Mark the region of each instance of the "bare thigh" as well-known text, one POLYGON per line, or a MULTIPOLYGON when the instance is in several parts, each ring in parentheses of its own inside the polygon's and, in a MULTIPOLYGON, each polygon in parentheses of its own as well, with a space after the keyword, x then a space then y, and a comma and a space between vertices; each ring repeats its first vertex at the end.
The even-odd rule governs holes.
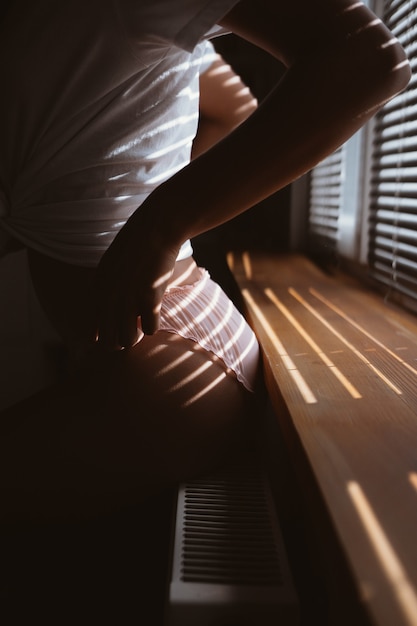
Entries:
MULTIPOLYGON (((211 470, 245 452, 256 424, 253 409, 254 398, 213 354, 202 349, 195 342, 161 330, 151 337, 146 337, 132 349, 105 355, 99 353, 85 367, 58 385, 11 409, 2 417, 9 422, 20 419, 20 425, 0 440, 0 485, 10 516, 60 517, 91 515, 104 509, 137 502, 158 490, 187 477, 211 470)), ((67 275, 61 295, 51 287, 58 284, 53 262, 51 273, 34 274, 42 305, 53 320, 61 317, 66 326, 70 325, 78 290, 82 293, 84 287, 79 272, 73 287, 67 275)))
MULTIPOLYGON (((82 448, 79 448, 83 464, 92 459, 92 451, 98 468, 105 472, 114 464, 114 471, 135 486, 145 470, 149 484, 172 482, 217 466, 238 452, 254 424, 254 397, 236 379, 220 360, 191 340, 164 331, 160 331, 151 337, 146 337, 133 349, 108 356, 87 377, 88 384, 82 381, 83 393, 91 408, 90 427, 80 424, 84 432, 82 448), (99 446, 98 432, 102 438, 99 446)), ((66 433, 66 440, 77 446, 79 428, 73 421, 66 433)))

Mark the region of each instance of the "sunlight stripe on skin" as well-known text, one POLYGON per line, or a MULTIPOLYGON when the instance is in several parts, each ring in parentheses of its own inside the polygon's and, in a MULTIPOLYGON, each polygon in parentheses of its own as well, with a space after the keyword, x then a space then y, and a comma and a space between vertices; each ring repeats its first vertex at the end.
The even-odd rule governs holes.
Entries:
MULTIPOLYGON (((395 45, 399 43, 397 38, 395 37, 393 37, 386 42, 380 45, 380 49, 384 49, 393 45, 395 45)), ((408 64, 408 61, 407 62, 408 64)))
POLYGON ((185 377, 179 382, 168 389, 169 392, 173 392, 177 390, 182 388, 197 378, 213 365, 212 361, 208 361, 198 368, 193 372, 189 375, 185 377))
POLYGON ((378 18, 368 22, 362 26, 351 34, 356 35, 368 29, 376 26, 382 24, 382 21, 378 18))
POLYGON ((189 406, 201 398, 209 392, 223 380, 224 380, 227 375, 226 372, 224 372, 221 374, 208 385, 198 393, 193 396, 182 405, 183 408, 189 406))
POLYGON ((189 350, 177 358, 172 361, 167 365, 157 372, 157 377, 158 377, 162 376, 181 364, 193 356, 194 352, 190 350, 189 350))
POLYGON ((156 288, 158 287, 167 281, 170 277, 172 273, 171 271, 166 273, 157 279, 156 279, 152 285, 152 288, 156 288))
POLYGON ((254 300, 248 289, 242 289, 242 295, 249 304, 253 312, 258 319, 268 336, 281 359, 285 367, 294 381, 304 400, 308 404, 312 404, 317 403, 317 399, 312 391, 298 370, 263 313, 254 300))
POLYGON ((162 351, 166 350, 168 347, 168 345, 164 343, 164 344, 157 345, 150 350, 148 354, 149 357, 152 357, 156 355, 162 351))
POLYGON ((296 299, 329 330, 345 345, 364 363, 393 391, 398 395, 402 395, 402 391, 383 374, 378 368, 371 364, 369 360, 358 350, 326 320, 292 288, 288 288, 288 292, 296 299))
POLYGON ((179 275, 176 279, 169 283, 165 293, 169 293, 170 289, 176 288, 177 287, 182 283, 187 280, 194 270, 193 266, 190 266, 179 275))
POLYGON ((403 567, 395 551, 378 520, 371 506, 362 489, 358 483, 354 481, 349 481, 347 485, 347 490, 361 521, 376 555, 387 578, 392 587, 395 594, 395 599, 401 610, 408 626, 417 626, 417 599, 416 592, 403 567))
POLYGON ((364 3, 362 2, 356 2, 356 3, 351 5, 343 10, 342 13, 346 13, 351 11, 360 7, 364 7, 364 3))
POLYGON ((403 67, 411 65, 410 64, 408 60, 405 60, 395 65, 391 70, 391 71, 395 71, 403 67))
POLYGON ((294 317, 281 301, 274 294, 271 289, 268 288, 264 290, 266 295, 281 312, 305 340, 329 369, 332 374, 336 377, 343 386, 354 399, 358 399, 363 398, 361 394, 328 357, 324 352, 302 326, 294 317))

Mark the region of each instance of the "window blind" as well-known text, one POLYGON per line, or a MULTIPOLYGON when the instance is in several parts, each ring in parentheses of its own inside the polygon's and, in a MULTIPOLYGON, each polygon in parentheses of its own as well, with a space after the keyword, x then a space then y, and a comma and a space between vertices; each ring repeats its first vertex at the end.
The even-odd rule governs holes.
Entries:
POLYGON ((405 91, 390 102, 378 113, 375 119, 371 161, 368 257, 371 274, 380 282, 386 284, 395 294, 405 296, 417 306, 417 72, 417 0, 384 0, 382 18, 404 47, 412 66, 413 76, 409 85, 405 91))
POLYGON ((317 165, 311 173, 310 184, 309 213, 309 243, 313 251, 331 255, 336 251, 339 227, 339 219, 343 193, 346 147, 345 144, 317 165))

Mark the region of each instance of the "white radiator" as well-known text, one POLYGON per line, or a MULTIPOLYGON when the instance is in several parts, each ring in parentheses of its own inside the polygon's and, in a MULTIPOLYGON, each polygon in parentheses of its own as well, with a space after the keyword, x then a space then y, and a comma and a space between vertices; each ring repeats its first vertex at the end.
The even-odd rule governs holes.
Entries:
POLYGON ((279 525, 266 476, 258 464, 247 466, 238 466, 179 486, 172 543, 171 570, 165 615, 165 626, 294 626, 299 624, 298 602, 292 581, 279 525))

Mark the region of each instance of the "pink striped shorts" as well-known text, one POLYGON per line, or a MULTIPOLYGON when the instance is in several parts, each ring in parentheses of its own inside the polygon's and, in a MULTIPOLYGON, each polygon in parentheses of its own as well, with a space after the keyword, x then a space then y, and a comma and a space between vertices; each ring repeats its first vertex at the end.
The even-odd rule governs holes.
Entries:
POLYGON ((174 286, 166 290, 162 303, 160 328, 197 342, 201 347, 213 353, 225 363, 226 367, 234 372, 238 380, 250 391, 254 391, 259 368, 260 355, 258 342, 252 330, 244 318, 218 284, 211 280, 209 273, 204 269, 200 268, 200 279, 189 285, 174 286))

